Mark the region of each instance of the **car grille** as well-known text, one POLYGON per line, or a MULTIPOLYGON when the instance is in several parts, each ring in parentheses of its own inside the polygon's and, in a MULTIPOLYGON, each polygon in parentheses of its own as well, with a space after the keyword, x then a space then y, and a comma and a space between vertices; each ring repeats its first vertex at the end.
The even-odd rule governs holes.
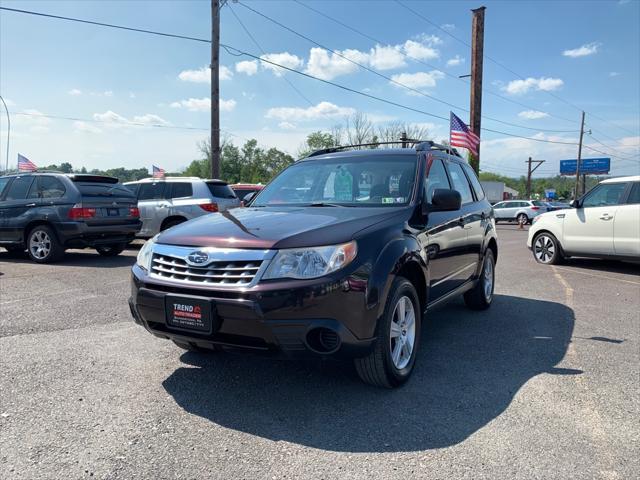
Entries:
POLYGON ((159 277, 177 281, 192 282, 210 285, 239 286, 247 286, 254 280, 262 264, 262 260, 242 261, 214 261, 202 267, 189 266, 184 259, 164 254, 155 253, 152 258, 151 273, 159 277))

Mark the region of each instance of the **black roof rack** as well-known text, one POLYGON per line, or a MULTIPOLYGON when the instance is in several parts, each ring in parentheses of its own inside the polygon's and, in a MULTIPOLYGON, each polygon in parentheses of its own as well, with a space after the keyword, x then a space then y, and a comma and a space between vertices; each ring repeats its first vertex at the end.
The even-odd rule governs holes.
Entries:
POLYGON ((452 155, 462 157, 456 149, 449 146, 441 145, 429 140, 424 140, 404 139, 400 141, 376 142, 370 143, 347 145, 331 147, 317 150, 309 154, 306 158, 337 152, 352 148, 367 147, 375 147, 383 145, 390 145, 401 144, 403 148, 410 144, 415 146, 416 151, 440 150, 452 155))

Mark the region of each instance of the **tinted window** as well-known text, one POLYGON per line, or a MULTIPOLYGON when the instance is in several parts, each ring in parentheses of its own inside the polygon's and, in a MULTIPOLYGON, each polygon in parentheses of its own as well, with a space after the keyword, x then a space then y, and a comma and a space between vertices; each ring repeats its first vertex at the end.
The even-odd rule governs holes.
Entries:
POLYGON ((74 182, 75 185, 83 196, 124 196, 129 197, 133 196, 132 192, 127 188, 121 184, 105 183, 82 183, 74 182))
POLYGON ((0 178, 0 199, 1 197, 3 192, 6 186, 9 182, 11 179, 11 177, 3 177, 5 178, 0 178))
POLYGON ((496 203, 494 206, 493 204, 493 208, 496 209, 506 208, 506 204, 505 202, 501 202, 500 203, 496 203))
POLYGON ((193 195, 192 183, 180 182, 178 182, 169 184, 170 192, 170 198, 178 198, 189 197, 193 195))
POLYGON ((163 182, 156 183, 147 183, 141 184, 138 197, 139 200, 157 200, 162 199, 164 195, 165 183, 163 182))
POLYGON ((130 184, 126 185, 122 185, 129 190, 137 197, 140 185, 141 184, 130 184))
POLYGON ((430 168, 427 181, 427 201, 431 202, 435 189, 451 189, 444 165, 441 160, 435 159, 430 168))
MULTIPOLYGON (((639 204, 640 202, 640 182, 634 182, 628 198, 627 203, 630 204, 639 204)), ((0 185, 0 192, 2 187, 0 185)))
POLYGON ((66 190, 63 184, 58 178, 50 176, 42 176, 38 178, 39 194, 41 198, 59 198, 65 195, 66 190))
POLYGON ((21 177, 15 177, 8 189, 5 200, 14 200, 25 199, 32 183, 35 177, 27 176, 21 177))
POLYGON ((449 162, 448 166, 449 172, 453 186, 453 189, 457 190, 461 194, 462 204, 473 202, 473 197, 471 191, 470 186, 461 166, 458 164, 453 162, 449 162))
POLYGON ((475 173, 475 172, 471 166, 467 164, 463 164, 463 167, 473 188, 477 200, 481 200, 485 198, 485 194, 481 185, 475 173))
POLYGON ((626 187, 627 183, 611 183, 609 184, 601 184, 589 192, 582 203, 582 207, 593 207, 602 206, 619 205, 621 197, 626 187))
POLYGON ((236 198, 236 196, 232 189, 228 185, 224 184, 212 183, 207 183, 208 188, 213 196, 219 198, 236 198))
POLYGON ((532 202, 534 206, 545 207, 549 206, 548 205, 546 202, 540 201, 532 201, 531 204, 532 202))
POLYGON ((257 190, 249 189, 234 189, 234 191, 237 197, 242 200, 249 194, 254 192, 257 190))

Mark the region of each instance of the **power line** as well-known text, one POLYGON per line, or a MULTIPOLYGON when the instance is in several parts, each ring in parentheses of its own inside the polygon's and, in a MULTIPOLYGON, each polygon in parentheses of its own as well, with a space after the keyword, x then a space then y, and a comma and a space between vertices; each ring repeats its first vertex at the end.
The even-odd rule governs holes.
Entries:
MULTIPOLYGON (((246 27, 230 4, 228 6, 233 15, 246 33, 263 55, 267 55, 265 51, 261 46, 247 27, 246 27)), ((287 82, 292 89, 304 100, 311 106, 315 105, 288 79, 283 75, 282 79, 287 82)))
POLYGON ((631 156, 632 157, 638 157, 639 154, 632 154, 626 153, 628 152, 622 152, 619 150, 606 144, 605 144, 596 138, 591 134, 590 136, 592 140, 596 141, 597 143, 618 153, 622 158, 629 157, 630 154, 631 156))
MULTIPOLYGON (((239 1, 238 4, 269 21, 297 36, 304 39, 333 54, 340 57, 357 66, 396 85, 437 102, 441 103, 451 108, 467 112, 470 110, 459 106, 458 106, 417 89, 409 86, 377 71, 358 62, 349 57, 318 42, 271 17, 239 1)), ((513 127, 536 131, 541 131, 542 129, 520 125, 490 117, 484 116, 485 119, 513 127)), ((546 130, 544 131, 557 133, 562 132, 567 133, 570 131, 562 130, 546 130)))
MULTIPOLYGON (((459 38, 436 24, 420 13, 404 4, 399 0, 394 0, 400 5, 423 20, 434 26, 462 44, 470 48, 470 45, 465 41, 459 38)), ((499 61, 486 54, 485 53, 484 57, 495 64, 522 80, 527 80, 523 76, 499 61)), ((548 90, 545 90, 544 92, 579 111, 582 111, 583 109, 548 90)), ((608 123, 620 129, 636 135, 637 133, 618 125, 612 121, 606 120, 589 112, 590 116, 600 120, 603 122, 608 123)))

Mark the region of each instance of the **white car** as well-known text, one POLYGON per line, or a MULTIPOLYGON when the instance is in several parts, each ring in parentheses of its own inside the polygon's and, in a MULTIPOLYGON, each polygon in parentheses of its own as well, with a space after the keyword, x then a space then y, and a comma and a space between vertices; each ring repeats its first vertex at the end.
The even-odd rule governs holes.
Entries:
POLYGON ((526 224, 532 221, 532 219, 543 213, 547 212, 549 208, 546 202, 535 200, 510 200, 497 203, 498 204, 493 205, 495 220, 497 224, 500 221, 516 221, 520 223, 526 224))
POLYGON ((542 214, 534 219, 533 224, 528 233, 527 245, 532 251, 536 261, 543 264, 556 264, 564 258, 572 256, 640 260, 640 176, 631 176, 604 180, 578 200, 574 200, 571 204, 573 208, 558 210, 542 214))

